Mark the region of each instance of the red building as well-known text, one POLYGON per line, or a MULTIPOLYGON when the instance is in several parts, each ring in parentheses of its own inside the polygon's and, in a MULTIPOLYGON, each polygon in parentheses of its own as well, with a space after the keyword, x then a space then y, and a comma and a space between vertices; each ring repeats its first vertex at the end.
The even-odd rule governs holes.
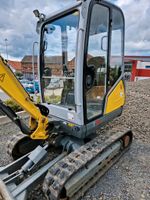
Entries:
MULTIPOLYGON (((46 57, 45 60, 45 67, 51 68, 52 74, 53 75, 60 75, 60 71, 62 70, 60 70, 62 67, 62 57, 60 56, 54 56, 50 57, 46 57)), ((32 79, 33 77, 32 61, 32 57, 31 55, 28 55, 24 56, 21 62, 22 72, 24 74, 24 78, 28 79, 32 79)), ((34 69, 35 75, 36 77, 38 73, 37 60, 37 56, 35 56, 34 59, 34 69)))
MULTIPOLYGON (((150 78, 150 56, 126 56, 124 57, 125 69, 125 73, 130 81, 134 81, 139 80, 145 78, 150 78)), ((23 73, 26 79, 27 78, 32 78, 32 56, 30 55, 28 56, 24 56, 24 57, 21 62, 13 61, 9 61, 9 63, 14 69, 23 73)), ((47 67, 51 68, 52 72, 52 75, 55 75, 60 76, 62 71, 62 57, 60 56, 54 56, 46 58, 45 63, 46 67, 47 67)), ((68 70, 71 71, 74 69, 75 63, 75 59, 73 58, 72 60, 68 61, 68 70)), ((37 75, 37 57, 36 55, 34 59, 35 61, 35 75, 37 75)), ((114 61, 119 57, 115 57, 115 56, 111 58, 111 59, 112 64, 114 59, 114 61)), ((90 59, 93 57, 90 55, 89 54, 88 59, 90 59)))
POLYGON ((8 64, 16 71, 18 72, 22 72, 21 62, 20 61, 16 61, 8 60, 8 64))
POLYGON ((125 73, 130 73, 131 75, 130 80, 133 81, 139 80, 141 79, 150 78, 150 56, 126 56, 124 57, 125 69, 125 73))

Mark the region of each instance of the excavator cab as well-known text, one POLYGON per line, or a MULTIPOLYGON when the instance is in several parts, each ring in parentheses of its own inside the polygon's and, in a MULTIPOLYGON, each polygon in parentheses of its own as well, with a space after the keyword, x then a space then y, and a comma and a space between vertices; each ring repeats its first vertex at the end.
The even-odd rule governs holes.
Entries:
POLYGON ((49 114, 51 117, 55 117, 67 124, 73 124, 70 129, 67 125, 67 132, 70 132, 77 137, 76 129, 80 130, 79 131, 78 137, 85 137, 85 135, 91 134, 92 129, 98 125, 105 123, 109 120, 121 114, 125 99, 123 76, 124 69, 123 65, 124 47, 124 18, 121 10, 117 7, 109 3, 102 1, 96 1, 86 0, 78 3, 61 12, 57 13, 51 17, 47 17, 40 25, 40 38, 39 75, 41 83, 41 98, 43 103, 49 110, 49 114))
POLYGON ((23 123, 19 116, 0 100, 0 108, 20 129, 22 133, 15 135, 10 141, 8 147, 8 153, 14 158, 20 158, 4 167, 0 167, 0 199, 7 200, 26 200, 29 194, 38 184, 43 185, 43 191, 48 200, 56 200, 69 199, 77 200, 114 164, 129 147, 132 141, 132 131, 127 129, 113 130, 108 133, 104 141, 104 135, 94 133, 98 128, 121 114, 123 106, 125 102, 125 90, 123 77, 124 69, 123 63, 124 49, 124 18, 121 10, 117 7, 108 2, 100 0, 82 0, 48 17, 40 13, 36 9, 34 12, 39 19, 37 27, 40 37, 39 64, 39 72, 40 92, 41 104, 35 104, 15 76, 4 59, 0 56, 0 88, 16 101, 26 112, 30 114, 29 127, 23 123), (61 153, 54 152, 58 147, 61 148, 61 153))

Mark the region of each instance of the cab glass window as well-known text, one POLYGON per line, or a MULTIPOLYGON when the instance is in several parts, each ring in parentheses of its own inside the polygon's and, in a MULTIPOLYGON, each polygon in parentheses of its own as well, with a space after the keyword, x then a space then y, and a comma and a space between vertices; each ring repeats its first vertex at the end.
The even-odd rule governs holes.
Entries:
POLYGON ((42 47, 41 54, 42 62, 43 66, 41 75, 42 77, 42 85, 44 97, 44 102, 52 104, 56 104, 63 107, 74 109, 75 104, 74 93, 74 84, 75 64, 76 46, 77 34, 79 19, 79 14, 78 10, 73 12, 52 21, 46 24, 43 28, 42 47))
POLYGON ((103 106, 104 99, 106 91, 107 69, 108 52, 107 45, 108 47, 108 42, 109 20, 109 9, 103 5, 95 4, 93 7, 91 17, 89 31, 88 45, 87 49, 86 66, 85 82, 86 94, 87 119, 89 120, 102 114, 103 106))
POLYGON ((123 54, 123 22, 124 24, 123 19, 122 13, 118 10, 114 9, 112 11, 112 26, 111 39, 111 43, 110 60, 109 72, 108 85, 110 89, 118 79, 120 76, 122 72, 123 58, 122 60, 123 54))

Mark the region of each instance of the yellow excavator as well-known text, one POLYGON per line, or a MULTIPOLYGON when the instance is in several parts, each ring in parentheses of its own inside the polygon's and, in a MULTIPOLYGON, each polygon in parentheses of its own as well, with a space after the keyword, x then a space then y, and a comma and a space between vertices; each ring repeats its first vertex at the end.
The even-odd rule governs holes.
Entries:
POLYGON ((98 129, 115 118, 121 115, 125 101, 124 68, 123 62, 124 54, 124 17, 122 11, 116 6, 108 2, 100 0, 81 0, 49 16, 47 16, 34 9, 34 13, 38 20, 36 29, 39 35, 38 77, 40 90, 39 95, 40 103, 35 103, 11 70, 6 60, 0 57, 0 88, 25 110, 30 115, 29 124, 27 126, 17 114, 0 100, 0 110, 4 113, 19 127, 21 132, 13 136, 8 145, 8 152, 15 160, 8 165, 0 168, 0 199, 7 200, 24 200, 28 198, 28 194, 39 184, 43 185, 43 191, 48 200, 62 200, 60 199, 74 200, 79 199, 121 156, 129 147, 132 141, 132 131, 123 129, 120 131, 111 131, 107 140, 101 139, 101 134, 95 133, 98 129), (51 157, 51 149, 60 149, 60 154, 53 159, 51 157))

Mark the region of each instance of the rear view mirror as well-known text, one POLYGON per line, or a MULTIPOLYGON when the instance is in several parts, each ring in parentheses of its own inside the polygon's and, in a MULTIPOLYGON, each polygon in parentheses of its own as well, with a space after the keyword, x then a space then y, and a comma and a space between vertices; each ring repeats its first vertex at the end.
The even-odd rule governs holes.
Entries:
POLYGON ((38 21, 37 20, 36 29, 37 34, 41 33, 40 32, 40 29, 41 23, 42 22, 38 21))
POLYGON ((107 45, 108 37, 107 36, 103 36, 101 39, 101 50, 106 51, 107 51, 107 45))

